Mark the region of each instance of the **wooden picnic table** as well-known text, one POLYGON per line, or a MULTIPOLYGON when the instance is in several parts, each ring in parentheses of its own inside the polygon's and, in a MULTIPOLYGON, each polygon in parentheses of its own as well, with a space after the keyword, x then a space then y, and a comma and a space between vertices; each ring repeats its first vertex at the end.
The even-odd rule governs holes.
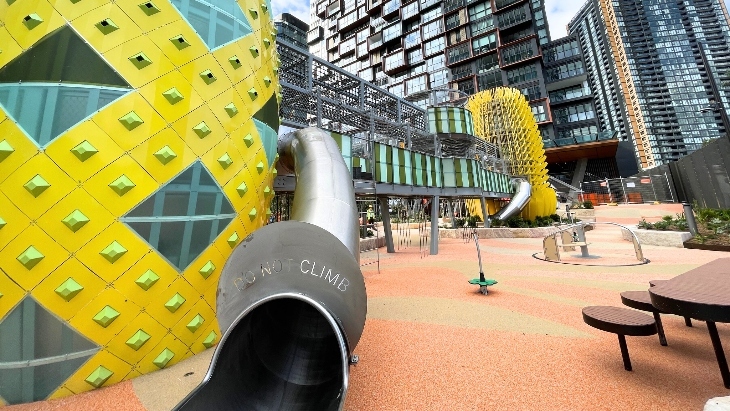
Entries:
POLYGON ((725 387, 730 389, 730 373, 715 322, 730 323, 730 258, 721 258, 680 275, 648 289, 652 305, 661 311, 687 317, 706 322, 709 333, 717 359, 723 381, 725 387))

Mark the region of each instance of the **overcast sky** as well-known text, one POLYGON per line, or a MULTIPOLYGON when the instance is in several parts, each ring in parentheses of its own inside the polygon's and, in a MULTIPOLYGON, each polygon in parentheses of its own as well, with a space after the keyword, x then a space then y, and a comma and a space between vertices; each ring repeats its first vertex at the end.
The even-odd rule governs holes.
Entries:
MULTIPOLYGON (((575 14, 580 7, 584 4, 585 0, 545 0, 545 5, 547 12, 548 22, 552 39, 557 39, 566 35, 566 26, 569 21, 575 14)), ((309 0, 272 0, 272 5, 275 15, 285 12, 292 14, 304 21, 309 23, 309 0)), ((726 5, 730 8, 730 0, 725 0, 726 5)))

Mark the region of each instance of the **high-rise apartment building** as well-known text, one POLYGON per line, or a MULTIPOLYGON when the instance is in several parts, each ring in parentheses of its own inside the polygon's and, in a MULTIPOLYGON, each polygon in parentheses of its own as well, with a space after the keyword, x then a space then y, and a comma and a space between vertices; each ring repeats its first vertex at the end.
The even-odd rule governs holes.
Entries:
POLYGON ((305 50, 308 50, 307 36, 309 25, 296 17, 288 13, 283 13, 274 17, 274 24, 277 30, 277 38, 305 50))
POLYGON ((722 0, 588 0, 568 26, 569 32, 578 36, 585 55, 589 83, 595 95, 594 101, 600 126, 618 131, 620 140, 632 143, 639 166, 645 168, 675 160, 701 147, 703 141, 723 134, 727 131, 720 110, 730 108, 728 91, 716 86, 728 78, 727 73, 730 66, 730 30, 727 12, 722 0), (702 49, 706 53, 707 66, 703 61, 702 49))

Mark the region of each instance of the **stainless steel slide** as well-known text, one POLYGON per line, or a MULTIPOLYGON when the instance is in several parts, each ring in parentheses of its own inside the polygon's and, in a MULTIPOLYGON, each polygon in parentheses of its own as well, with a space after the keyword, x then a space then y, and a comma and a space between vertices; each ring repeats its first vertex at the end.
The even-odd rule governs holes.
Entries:
POLYGON ((347 392, 351 355, 362 334, 367 308, 365 284, 359 265, 359 239, 357 231, 357 212, 351 178, 337 145, 327 133, 313 127, 286 136, 278 142, 281 164, 292 169, 297 177, 292 220, 268 225, 251 234, 236 247, 223 269, 218 287, 217 316, 220 327, 224 332, 204 381, 175 408, 182 411, 203 410, 313 410, 317 411, 342 410, 347 392))
POLYGON ((531 194, 531 185, 525 178, 513 178, 511 183, 517 186, 516 190, 512 197, 511 201, 496 214, 492 218, 494 219, 505 220, 512 216, 521 212, 530 200, 531 194))

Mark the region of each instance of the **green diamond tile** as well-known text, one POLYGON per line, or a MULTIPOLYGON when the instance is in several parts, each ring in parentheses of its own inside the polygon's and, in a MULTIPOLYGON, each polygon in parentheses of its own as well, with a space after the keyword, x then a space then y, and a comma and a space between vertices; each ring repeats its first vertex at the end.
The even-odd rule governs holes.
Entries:
POLYGON ((109 187, 117 193, 120 197, 124 195, 136 186, 126 175, 123 175, 108 185, 109 187))
POLYGON ((25 189, 32 195, 37 198, 39 196, 47 189, 50 187, 50 184, 44 179, 39 175, 36 175, 24 185, 25 189))
POLYGON ((146 291, 154 285, 160 278, 156 273, 149 269, 142 275, 138 278, 135 282, 139 287, 146 291))
POLYGON ((256 168, 259 174, 261 174, 264 170, 265 168, 263 162, 259 162, 256 166, 256 168))
POLYGON ((148 16, 150 16, 160 12, 161 10, 155 5, 151 2, 146 2, 138 5, 139 8, 148 16))
POLYGON ((253 46, 252 45, 249 49, 249 50, 253 57, 258 57, 260 54, 259 50, 257 47, 253 46))
POLYGON ((238 186, 236 190, 241 198, 242 196, 245 195, 248 190, 247 186, 244 181, 243 183, 242 183, 238 186))
POLYGON ((92 144, 85 140, 81 143, 70 150, 81 162, 83 162, 98 152, 98 151, 92 144))
POLYGON ((34 13, 28 15, 23 18, 23 24, 30 30, 31 30, 39 25, 43 22, 43 20, 38 14, 34 13))
POLYGON ((167 145, 153 154, 163 165, 166 165, 175 158, 177 157, 177 154, 167 145))
POLYGON ((165 306, 170 312, 175 313, 179 308, 179 307, 187 300, 178 293, 176 293, 172 298, 165 303, 165 306))
POLYGON ((100 253, 106 260, 113 264, 114 263, 125 254, 129 251, 116 241, 114 241, 110 244, 103 250, 100 253))
POLYGON ((205 137, 211 133, 212 131, 207 125, 204 121, 193 127, 193 130, 196 134, 201 139, 205 137))
POLYGON ((98 324, 104 328, 108 327, 112 322, 114 322, 117 317, 121 314, 113 308, 111 306, 107 305, 92 318, 98 324))
POLYGON ((41 252, 31 245, 22 253, 16 258, 26 269, 30 270, 40 262, 45 256, 41 252))
POLYGON ((202 326, 204 322, 204 318, 199 314, 198 314, 185 326, 193 333, 194 333, 202 326))
POLYGON ((152 61, 143 53, 139 53, 129 57, 129 61, 137 68, 142 69, 152 64, 152 61))
POLYGON ((199 75, 204 82, 209 85, 216 81, 217 79, 210 70, 206 70, 202 72, 199 75))
POLYGON ((96 28, 105 35, 107 35, 119 29, 119 28, 112 20, 107 18, 107 19, 101 21, 95 25, 96 28))
POLYGON ((199 271, 200 274, 206 279, 213 273, 216 267, 215 266, 212 262, 213 261, 208 261, 199 271))
POLYGON ((5 220, 0 217, 0 229, 1 229, 7 224, 5 220))
POLYGON ((264 3, 262 3, 260 7, 261 7, 262 11, 267 12, 268 12, 268 6, 264 3))
POLYGON ((252 101, 257 99, 258 95, 258 93, 255 88, 252 88, 248 90, 248 94, 252 101))
POLYGON ((255 219, 257 215, 257 211, 255 207, 253 208, 252 208, 248 214, 249 218, 252 220, 254 220, 255 219))
POLYGON ((140 125, 144 123, 144 122, 133 110, 118 119, 123 126, 129 131, 131 131, 140 125))
POLYGON ((137 351, 152 337, 140 328, 135 334, 126 341, 126 344, 131 348, 137 351))
POLYGON ((263 192, 265 196, 267 196, 271 194, 271 190, 269 186, 268 185, 264 188, 263 192))
POLYGON ((182 35, 178 35, 169 39, 178 50, 182 50, 190 46, 191 45, 182 35))
POLYGON ((252 8, 248 8, 250 9, 248 10, 251 15, 253 19, 258 19, 258 11, 252 8))
POLYGON ((113 374, 113 372, 101 365, 95 369, 85 380, 89 384, 96 388, 101 387, 113 374))
POLYGON ((55 290, 56 293, 67 302, 74 298, 74 297, 85 288, 73 279, 73 278, 69 278, 64 282, 57 288, 55 290))
POLYGON ((63 224, 67 226, 72 232, 76 232, 86 224, 90 221, 88 217, 83 214, 80 210, 77 209, 62 220, 63 224))
POLYGON ((174 87, 162 93, 166 100, 172 105, 176 104, 184 99, 183 95, 174 87))
POLYGON ((254 142, 253 136, 251 134, 247 134, 243 139, 243 140, 247 147, 251 148, 251 144, 252 146, 254 142))
POLYGON ((226 153, 217 160, 223 169, 227 169, 233 162, 233 161, 230 156, 226 153))
POLYGON ((0 142, 0 163, 4 160, 14 152, 16 150, 5 140, 4 140, 0 142))
POLYGON ((227 239, 227 242, 231 248, 235 247, 239 240, 240 239, 236 231, 227 239))
POLYGON ((267 38, 265 38, 262 40, 264 44, 267 49, 270 47, 271 43, 271 41, 267 38))
POLYGON ((208 348, 212 347, 215 343, 217 338, 217 333, 216 335, 215 331, 211 331, 209 335, 203 340, 202 344, 207 348, 208 348))
POLYGON ((241 67, 242 65, 239 59, 236 55, 234 55, 228 59, 229 62, 235 70, 241 67))
POLYGON ((172 359, 175 355, 173 351, 172 351, 167 348, 165 348, 153 361, 153 362, 157 367, 161 369, 165 367, 172 359))
POLYGON ((272 171, 272 176, 275 178, 278 174, 278 172, 276 168, 273 168, 272 171))
POLYGON ((270 208, 267 208, 266 213, 267 218, 271 216, 272 212, 270 208))
POLYGON ((225 110, 229 116, 229 117, 233 117, 238 113, 238 109, 236 107, 232 102, 224 107, 225 110))
POLYGON ((269 76, 265 76, 263 79, 264 82, 267 87, 270 86, 270 85, 272 81, 270 77, 269 76))

